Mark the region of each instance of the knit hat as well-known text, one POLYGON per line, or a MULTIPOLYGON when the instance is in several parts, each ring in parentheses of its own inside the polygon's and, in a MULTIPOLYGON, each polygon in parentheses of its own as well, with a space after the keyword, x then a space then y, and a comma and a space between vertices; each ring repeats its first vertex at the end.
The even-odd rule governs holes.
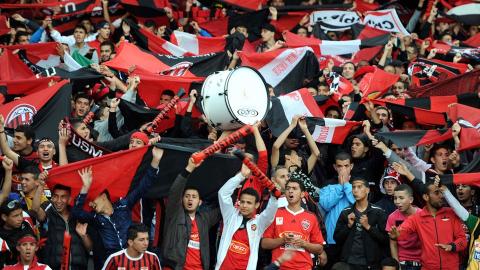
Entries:
POLYGON ((141 140, 145 145, 148 145, 149 141, 149 139, 147 135, 145 133, 137 131, 132 134, 130 138, 133 139, 133 138, 141 140))
POLYGON ((275 33, 276 31, 276 29, 272 24, 266 23, 262 25, 261 29, 264 29, 275 33))
POLYGON ((390 165, 385 169, 384 174, 380 181, 380 191, 384 194, 386 194, 386 189, 385 191, 384 184, 385 180, 392 179, 396 181, 399 186, 401 183, 399 179, 400 178, 400 174, 396 171, 395 171, 391 165, 390 165))

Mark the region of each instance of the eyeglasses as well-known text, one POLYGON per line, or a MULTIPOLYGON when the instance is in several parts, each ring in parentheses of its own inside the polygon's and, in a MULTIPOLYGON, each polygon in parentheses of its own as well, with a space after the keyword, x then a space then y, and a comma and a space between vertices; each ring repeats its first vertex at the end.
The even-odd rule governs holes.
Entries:
POLYGON ((10 201, 7 205, 7 206, 10 210, 11 209, 15 208, 16 206, 20 204, 21 203, 17 200, 14 200, 10 201))

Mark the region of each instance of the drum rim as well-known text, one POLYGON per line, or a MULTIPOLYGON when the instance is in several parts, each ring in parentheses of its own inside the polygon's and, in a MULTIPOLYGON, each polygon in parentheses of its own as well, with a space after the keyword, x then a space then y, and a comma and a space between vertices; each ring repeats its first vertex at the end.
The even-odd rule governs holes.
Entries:
POLYGON ((227 108, 232 116, 236 122, 242 124, 242 125, 246 125, 248 124, 241 122, 233 111, 227 98, 228 98, 227 91, 227 87, 231 76, 234 72, 236 70, 242 68, 246 68, 251 70, 258 74, 261 79, 265 88, 267 96, 267 108, 263 118, 257 121, 263 121, 266 117, 268 113, 271 108, 271 101, 269 95, 269 90, 267 86, 267 84, 265 80, 259 71, 251 67, 247 66, 242 66, 232 69, 228 69, 232 71, 227 77, 226 82, 224 86, 224 97, 227 108))

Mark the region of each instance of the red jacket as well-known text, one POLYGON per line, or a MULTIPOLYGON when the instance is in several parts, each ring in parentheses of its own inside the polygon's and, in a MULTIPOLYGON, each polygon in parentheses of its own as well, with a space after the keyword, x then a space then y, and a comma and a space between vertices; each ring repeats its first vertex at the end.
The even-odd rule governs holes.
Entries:
POLYGON ((462 226, 462 221, 456 215, 452 209, 448 207, 444 207, 437 211, 436 217, 432 215, 426 207, 414 214, 404 221, 400 228, 401 233, 399 238, 401 239, 409 233, 417 233, 421 242, 422 255, 421 256, 422 270, 443 270, 458 269, 460 262, 458 253, 466 248, 467 244, 465 232, 462 226), (443 244, 455 243, 456 247, 455 252, 446 252, 441 248, 434 245, 438 243, 443 244))
MULTIPOLYGON (((48 265, 42 264, 37 262, 37 258, 35 257, 28 269, 29 270, 51 270, 51 269, 48 265)), ((24 270, 24 265, 19 262, 20 263, 18 263, 14 265, 6 266, 2 269, 7 270, 24 270)))

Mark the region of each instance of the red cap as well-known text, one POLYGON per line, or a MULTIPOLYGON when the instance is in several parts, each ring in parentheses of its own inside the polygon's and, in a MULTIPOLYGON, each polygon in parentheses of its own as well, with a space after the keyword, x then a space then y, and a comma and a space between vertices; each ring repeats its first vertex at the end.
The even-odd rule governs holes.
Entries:
POLYGON ((145 145, 148 145, 149 141, 149 139, 147 135, 145 133, 137 131, 138 132, 134 132, 131 136, 131 140, 133 138, 141 140, 145 145))

